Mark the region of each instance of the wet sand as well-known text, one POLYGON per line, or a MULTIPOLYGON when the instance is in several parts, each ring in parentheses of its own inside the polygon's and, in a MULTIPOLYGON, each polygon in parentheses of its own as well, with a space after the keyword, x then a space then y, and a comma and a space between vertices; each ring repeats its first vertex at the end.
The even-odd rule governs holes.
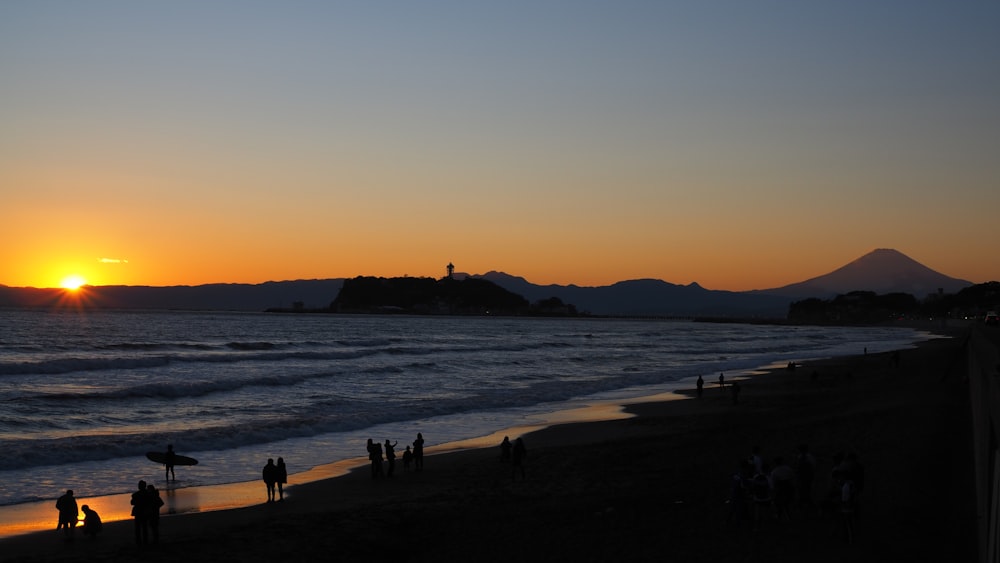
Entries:
POLYGON ((227 510, 162 516, 160 544, 136 547, 131 521, 108 523, 99 539, 66 541, 54 530, 0 539, 0 561, 291 561, 391 559, 413 561, 477 560, 616 561, 975 561, 970 438, 962 339, 934 339, 903 353, 900 368, 893 368, 887 353, 806 362, 792 372, 781 368, 743 379, 738 404, 714 380, 707 381, 702 399, 638 402, 626 407, 632 418, 610 421, 560 424, 523 435, 528 449, 525 480, 511 481, 511 466, 500 461, 496 446, 427 455, 424 472, 404 471, 399 463, 395 478, 372 480, 366 466, 345 475, 290 487, 285 501, 227 510), (867 480, 853 544, 838 534, 838 519, 819 510, 795 509, 788 520, 765 519, 756 531, 750 521, 727 522, 730 475, 756 444, 766 459, 793 456, 796 444, 808 443, 818 460, 814 498, 827 490, 834 454, 855 451, 866 468, 867 480))

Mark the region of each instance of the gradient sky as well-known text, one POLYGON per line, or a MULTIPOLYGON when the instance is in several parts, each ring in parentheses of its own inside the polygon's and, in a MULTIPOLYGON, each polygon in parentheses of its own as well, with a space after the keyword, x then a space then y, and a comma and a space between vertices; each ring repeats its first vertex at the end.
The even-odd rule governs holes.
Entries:
POLYGON ((777 287, 826 273, 876 248, 894 248, 940 272, 979 283, 1000 278, 1000 2, 886 1, 448 1, 172 1, 168 2, 5 0, 0 12, 0 285, 54 287, 72 273, 95 285, 183 285, 379 275, 443 276, 450 261, 462 272, 506 271, 540 284, 602 285, 646 277, 732 290, 777 287))

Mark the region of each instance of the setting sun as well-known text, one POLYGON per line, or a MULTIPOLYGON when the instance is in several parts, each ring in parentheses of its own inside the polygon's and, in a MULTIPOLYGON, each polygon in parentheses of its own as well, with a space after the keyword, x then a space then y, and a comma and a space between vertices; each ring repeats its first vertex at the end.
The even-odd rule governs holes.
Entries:
POLYGON ((77 290, 82 286, 86 284, 86 280, 80 276, 76 274, 65 277, 61 282, 61 287, 70 290, 77 290))

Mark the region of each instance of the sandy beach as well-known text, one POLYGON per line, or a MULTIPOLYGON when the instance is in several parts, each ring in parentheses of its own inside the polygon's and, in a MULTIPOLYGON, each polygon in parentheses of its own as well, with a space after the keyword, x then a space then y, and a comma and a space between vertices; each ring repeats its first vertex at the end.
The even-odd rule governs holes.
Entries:
MULTIPOLYGON (((962 338, 933 339, 903 353, 896 368, 889 353, 806 361, 793 370, 777 369, 743 378, 738 403, 712 379, 706 382, 703 397, 684 400, 639 402, 626 406, 630 419, 555 425, 523 435, 528 451, 524 480, 513 481, 510 464, 501 462, 497 446, 429 454, 424 472, 401 471, 391 479, 372 480, 366 468, 291 487, 285 501, 265 505, 263 484, 259 485, 260 504, 244 508, 162 516, 160 544, 136 547, 131 521, 109 522, 100 537, 67 542, 54 530, 0 539, 0 560, 14 562, 49 561, 291 561, 392 559, 402 561, 544 561, 972 561, 976 560, 967 388, 963 378, 962 338), (813 495, 818 502, 829 488, 834 455, 854 452, 867 470, 852 543, 841 534, 839 517, 816 508, 793 506, 790 517, 778 520, 769 513, 759 522, 730 518, 729 487, 731 476, 757 445, 767 462, 779 455, 791 459, 798 444, 808 444, 818 463, 813 495)), ((500 443, 494 436, 482 443, 500 443)))

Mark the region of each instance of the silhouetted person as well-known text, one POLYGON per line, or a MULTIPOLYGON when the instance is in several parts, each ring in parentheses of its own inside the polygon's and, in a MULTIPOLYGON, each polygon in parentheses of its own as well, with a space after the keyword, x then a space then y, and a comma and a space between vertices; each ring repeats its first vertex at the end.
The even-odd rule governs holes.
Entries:
POLYGON ((70 489, 63 495, 58 498, 55 506, 59 514, 58 519, 57 530, 63 529, 66 540, 72 540, 74 535, 75 526, 77 525, 79 512, 76 500, 74 496, 73 490, 70 489))
POLYGON ((418 471, 422 471, 423 467, 423 457, 424 439, 421 433, 418 433, 416 439, 413 443, 413 455, 415 470, 418 471))
POLYGON ((697 398, 701 398, 703 394, 704 380, 703 378, 700 374, 697 379, 696 386, 697 384, 697 398))
POLYGON ((147 544, 149 539, 149 523, 150 505, 149 496, 147 490, 147 485, 144 480, 140 480, 136 491, 132 494, 130 502, 132 506, 132 515, 134 518, 135 540, 137 545, 147 544))
POLYGON ((164 459, 165 469, 165 480, 169 482, 171 479, 176 480, 174 472, 175 456, 176 455, 173 449, 173 445, 168 444, 164 459))
POLYGON ((158 543, 159 539, 159 524, 160 508, 163 506, 164 502, 160 496, 158 491, 153 485, 149 485, 146 490, 148 506, 148 522, 151 533, 153 543, 158 543))
POLYGON ((718 380, 718 382, 720 389, 724 389, 725 383, 725 378, 724 373, 720 373, 718 380))
POLYGON ((764 471, 764 464, 763 459, 760 454, 760 449, 761 449, 759 445, 754 445, 752 448, 751 453, 748 460, 752 466, 754 474, 763 473, 764 471))
POLYGON ((277 468, 274 464, 273 458, 269 458, 262 471, 262 478, 265 484, 267 491, 267 502, 273 502, 275 499, 275 487, 277 480, 277 468))
POLYGON ((510 461, 511 457, 511 452, 513 445, 510 441, 508 436, 504 436, 504 437, 500 445, 501 454, 500 457, 501 462, 506 462, 510 461))
POLYGON ((853 543, 856 495, 855 484, 847 473, 837 468, 833 473, 833 496, 839 509, 840 517, 839 527, 848 543, 853 543))
POLYGON ((738 465, 738 469, 731 475, 730 480, 729 500, 730 504, 730 511, 727 517, 727 523, 739 526, 741 521, 748 518, 749 512, 747 503, 749 483, 753 473, 751 463, 747 461, 743 461, 738 465))
POLYGON ((511 463, 512 471, 512 481, 516 481, 516 474, 520 473, 523 482, 526 478, 524 467, 524 460, 527 454, 525 445, 522 438, 518 437, 516 440, 512 449, 511 463))
POLYGON ((795 473, 791 466, 787 465, 782 457, 776 457, 774 460, 775 467, 771 470, 770 477, 773 490, 773 497, 776 516, 780 519, 784 517, 790 518, 790 506, 794 497, 795 491, 794 483, 795 479, 795 473))
POLYGON ((84 514, 83 528, 82 529, 84 536, 88 536, 94 539, 102 531, 103 525, 99 514, 87 505, 83 505, 81 509, 84 514))
POLYGON ((754 512, 755 530, 759 528, 760 522, 772 507, 773 495, 771 483, 768 477, 765 473, 756 473, 750 483, 751 497, 753 502, 754 512))
POLYGON ((388 467, 386 473, 386 477, 392 477, 394 472, 395 464, 395 457, 394 448, 398 442, 390 444, 390 442, 387 438, 384 445, 385 449, 385 457, 387 461, 388 467))
POLYGON ((283 487, 287 482, 287 468, 282 457, 278 457, 276 465, 276 482, 279 500, 279 501, 283 500, 283 487))
POLYGON ((403 464, 404 471, 409 471, 410 467, 413 457, 413 455, 409 445, 407 445, 404 452, 402 456, 403 464))

